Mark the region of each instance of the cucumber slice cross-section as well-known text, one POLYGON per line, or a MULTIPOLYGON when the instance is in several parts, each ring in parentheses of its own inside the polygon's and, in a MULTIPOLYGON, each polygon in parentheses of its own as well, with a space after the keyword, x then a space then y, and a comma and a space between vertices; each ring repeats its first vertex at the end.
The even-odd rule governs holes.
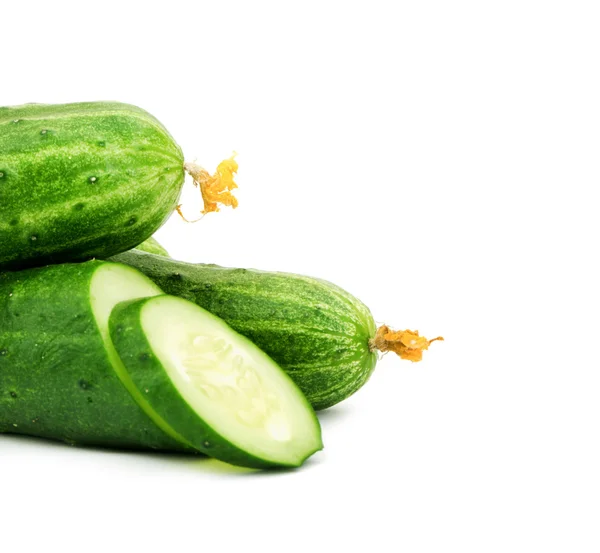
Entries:
POLYGON ((220 460, 246 467, 299 466, 311 455, 322 448, 320 425, 313 410, 300 390, 277 364, 250 341, 233 330, 222 320, 187 300, 166 295, 123 302, 115 307, 109 321, 111 339, 137 391, 147 400, 144 407, 171 427, 173 435, 181 436, 190 447, 220 460))

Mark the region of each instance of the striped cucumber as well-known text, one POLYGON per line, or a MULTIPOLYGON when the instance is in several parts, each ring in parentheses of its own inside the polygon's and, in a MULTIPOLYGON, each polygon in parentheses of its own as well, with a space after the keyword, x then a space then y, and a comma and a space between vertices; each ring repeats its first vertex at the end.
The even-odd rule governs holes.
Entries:
POLYGON ((111 258, 136 268, 145 274, 167 293, 190 300, 226 321, 235 330, 255 343, 289 374, 306 396, 315 409, 323 409, 339 403, 361 388, 369 378, 376 364, 379 351, 394 351, 404 358, 418 361, 431 342, 411 331, 395 332, 384 326, 378 329, 368 308, 349 293, 326 281, 299 275, 243 269, 232 269, 211 265, 189 264, 142 252, 130 251, 111 258))
MULTIPOLYGON (((44 264, 107 257, 134 247, 142 242, 163 224, 177 206, 186 171, 191 174, 204 193, 206 173, 193 164, 184 164, 182 151, 161 123, 144 110, 131 105, 113 102, 92 102, 60 105, 29 104, 21 106, 0 108, 0 269, 16 269, 44 264)), ((220 191, 220 182, 211 182, 210 189, 220 191)), ((233 200, 224 193, 219 198, 227 198, 231 206, 233 200)), ((228 173, 230 188, 236 185, 228 173)))

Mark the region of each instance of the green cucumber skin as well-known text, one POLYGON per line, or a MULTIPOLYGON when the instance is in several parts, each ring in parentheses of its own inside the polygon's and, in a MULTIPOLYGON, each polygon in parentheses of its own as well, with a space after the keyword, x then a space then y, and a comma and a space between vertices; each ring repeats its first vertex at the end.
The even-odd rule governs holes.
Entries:
POLYGON ((0 108, 0 269, 17 269, 54 263, 107 257, 134 247, 152 235, 166 220, 176 207, 184 179, 182 151, 164 127, 152 116, 138 107, 114 102, 93 102, 61 105, 28 104, 21 106, 0 108))
MULTIPOLYGON (((132 380, 138 389, 148 397, 154 409, 159 412, 167 423, 177 427, 179 433, 190 440, 190 445, 209 456, 231 464, 252 468, 265 468, 281 466, 252 455, 237 447, 215 431, 197 415, 180 394, 160 362, 155 356, 143 330, 141 320, 141 312, 145 304, 154 298, 146 298, 119 303, 112 311, 109 322, 111 338, 132 380)), ((304 460, 299 463, 290 466, 299 466, 304 460)))
POLYGON ((170 257, 167 251, 155 238, 151 237, 134 248, 137 250, 163 256, 170 257))
POLYGON ((134 267, 150 278, 166 293, 190 300, 221 318, 235 330, 250 339, 290 375, 316 410, 328 408, 346 399, 365 384, 375 367, 377 354, 369 350, 369 340, 375 336, 376 327, 371 314, 367 307, 351 295, 333 284, 317 279, 291 274, 242 269, 223 268, 215 265, 189 264, 138 251, 130 251, 116 256, 111 259, 134 267))
POLYGON ((104 262, 92 261, 86 263, 56 265, 17 272, 0 272, 0 432, 23 434, 59 440, 72 444, 90 445, 131 449, 156 449, 174 451, 190 451, 186 447, 169 437, 150 420, 121 382, 111 364, 91 308, 90 285, 93 274, 104 262))

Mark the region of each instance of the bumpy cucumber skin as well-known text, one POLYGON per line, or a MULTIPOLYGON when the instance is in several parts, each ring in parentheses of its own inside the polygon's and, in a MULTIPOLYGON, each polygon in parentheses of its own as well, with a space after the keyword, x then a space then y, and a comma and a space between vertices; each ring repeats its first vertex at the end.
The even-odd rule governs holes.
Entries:
POLYGON ((103 262, 91 261, 86 263, 57 265, 18 272, 0 272, 0 432, 23 434, 61 440, 71 444, 91 445, 132 449, 156 449, 174 451, 191 451, 187 447, 169 437, 153 423, 135 401, 119 379, 109 359, 91 307, 90 286, 94 274, 103 262))
POLYGON ((167 250, 154 238, 150 237, 145 241, 138 245, 135 249, 149 253, 162 256, 169 257, 167 250))
POLYGON ((376 326, 367 307, 351 295, 333 284, 317 279, 291 274, 242 269, 225 268, 214 265, 189 264, 142 252, 129 251, 111 259, 138 269, 151 279, 166 293, 190 300, 226 321, 233 329, 250 339, 290 375, 316 410, 328 408, 344 400, 361 388, 371 375, 377 360, 377 354, 369 350, 369 340, 375 336, 376 326))
POLYGON ((0 269, 16 269, 53 263, 107 257, 134 247, 150 236, 165 222, 176 206, 184 179, 182 151, 164 127, 151 115, 138 107, 114 102, 94 102, 60 105, 29 104, 21 106, 0 108, 0 269))
MULTIPOLYGON (((145 298, 120 303, 113 309, 109 321, 111 339, 129 374, 136 386, 148 399, 154 410, 198 451, 227 463, 250 468, 267 468, 281 466, 298 467, 317 450, 312 451, 297 463, 291 464, 275 463, 255 456, 237 447, 212 429, 187 403, 178 391, 159 360, 154 354, 144 332, 141 320, 141 312, 147 302, 156 298, 145 298)), ((307 402, 306 408, 311 409, 307 402)))

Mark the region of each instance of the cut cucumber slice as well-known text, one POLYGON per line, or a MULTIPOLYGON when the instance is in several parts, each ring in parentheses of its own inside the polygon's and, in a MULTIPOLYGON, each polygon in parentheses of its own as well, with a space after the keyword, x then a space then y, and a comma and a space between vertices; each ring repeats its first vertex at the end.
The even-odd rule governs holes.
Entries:
POLYGON ((96 272, 90 286, 90 292, 91 306, 101 334, 109 360, 117 376, 139 406, 160 429, 172 439, 179 443, 182 449, 188 449, 192 447, 185 439, 174 431, 162 418, 157 412, 150 408, 146 399, 134 385, 111 340, 109 330, 109 317, 114 307, 118 304, 127 300, 162 295, 162 291, 153 282, 146 278, 137 271, 131 271, 129 267, 121 264, 111 263, 104 263, 96 272))
POLYGON ((292 380, 263 352, 251 342, 231 329, 225 322, 192 303, 177 297, 163 295, 120 303, 112 312, 109 323, 111 338, 132 382, 144 397, 152 410, 189 444, 200 451, 223 461, 247 467, 299 466, 311 455, 322 448, 320 426, 312 407, 292 380))

